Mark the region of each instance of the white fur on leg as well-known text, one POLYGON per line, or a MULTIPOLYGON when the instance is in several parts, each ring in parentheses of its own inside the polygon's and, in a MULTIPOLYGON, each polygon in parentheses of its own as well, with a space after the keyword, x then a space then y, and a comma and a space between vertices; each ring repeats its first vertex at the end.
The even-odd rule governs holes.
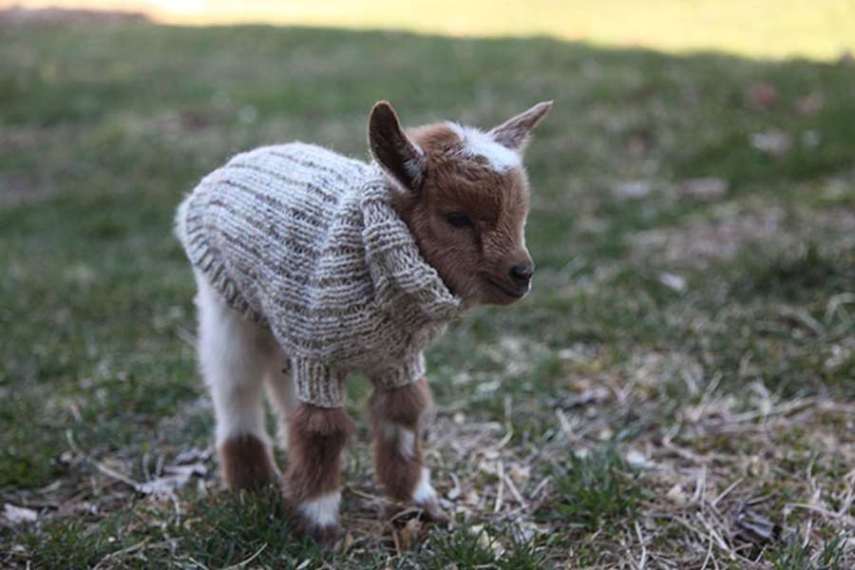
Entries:
POLYGON ((261 404, 262 381, 273 345, 269 332, 247 320, 228 306, 202 275, 196 273, 198 292, 196 300, 199 316, 198 346, 201 372, 212 396, 217 422, 217 444, 221 443, 230 438, 250 434, 267 443, 268 438, 263 426, 263 410, 261 404))
POLYGON ((430 471, 427 467, 423 467, 420 479, 413 494, 413 501, 418 504, 426 504, 436 500, 437 495, 436 492, 430 483, 430 471))
POLYGON ((398 450, 402 457, 406 459, 413 459, 415 455, 416 436, 414 431, 400 425, 390 422, 383 422, 381 427, 384 438, 388 441, 397 443, 398 450))
POLYGON ((268 363, 268 368, 266 376, 266 383, 268 399, 273 405, 277 413, 279 428, 278 440, 281 446, 285 447, 288 437, 287 418, 298 406, 299 402, 296 396, 296 390, 286 357, 277 345, 268 363))
POLYGON ((337 525, 339 513, 339 505, 341 497, 341 491, 336 491, 319 496, 311 500, 305 501, 296 508, 305 519, 317 527, 322 528, 337 525))

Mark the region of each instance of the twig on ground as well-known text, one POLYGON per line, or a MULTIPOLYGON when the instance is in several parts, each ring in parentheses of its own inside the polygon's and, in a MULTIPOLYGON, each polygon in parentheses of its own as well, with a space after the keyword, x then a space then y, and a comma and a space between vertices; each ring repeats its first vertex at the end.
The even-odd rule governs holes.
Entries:
POLYGON ((257 551, 245 560, 236 564, 227 567, 223 570, 235 570, 245 568, 254 560, 268 547, 268 543, 264 543, 257 551))
POLYGON ((524 499, 511 478, 506 474, 502 472, 501 476, 508 488, 511 493, 522 508, 527 511, 528 509, 528 502, 524 499))
POLYGON ((644 537, 641 530, 640 526, 636 520, 634 527, 641 547, 641 552, 640 559, 638 563, 638 570, 644 570, 647 560, 647 551, 644 537))
POLYGON ((501 509, 503 504, 504 486, 504 466, 502 461, 500 460, 497 465, 498 488, 497 491, 496 500, 494 508, 494 513, 498 513, 501 509))
POLYGON ((151 540, 148 537, 133 545, 107 554, 93 567, 93 570, 97 570, 109 561, 141 549, 151 540))

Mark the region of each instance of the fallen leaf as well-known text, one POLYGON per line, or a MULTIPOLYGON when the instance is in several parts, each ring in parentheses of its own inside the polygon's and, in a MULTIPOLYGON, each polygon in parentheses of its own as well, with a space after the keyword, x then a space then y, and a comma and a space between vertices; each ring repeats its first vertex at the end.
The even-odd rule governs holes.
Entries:
POLYGON ((417 542, 423 526, 418 517, 416 517, 409 520, 404 527, 400 530, 399 535, 401 550, 408 550, 417 542))

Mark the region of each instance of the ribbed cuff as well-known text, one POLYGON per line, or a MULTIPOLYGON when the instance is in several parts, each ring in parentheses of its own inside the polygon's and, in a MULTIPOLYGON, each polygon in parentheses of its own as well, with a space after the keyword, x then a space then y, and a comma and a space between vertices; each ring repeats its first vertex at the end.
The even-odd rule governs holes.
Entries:
POLYGON ((374 373, 369 376, 375 386, 388 389, 402 387, 416 382, 425 376, 426 369, 426 365, 424 357, 421 352, 409 359, 401 366, 385 369, 374 373))
POLYGON ((290 370, 297 388, 297 396, 300 401, 316 406, 326 408, 337 408, 343 406, 344 398, 344 391, 343 384, 346 374, 310 360, 292 359, 290 370))

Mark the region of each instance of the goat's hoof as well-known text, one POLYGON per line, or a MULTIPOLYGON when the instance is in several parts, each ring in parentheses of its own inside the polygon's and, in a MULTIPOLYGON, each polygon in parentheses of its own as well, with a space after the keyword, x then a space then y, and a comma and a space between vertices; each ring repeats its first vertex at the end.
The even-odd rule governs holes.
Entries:
POLYGON ((219 446, 219 455, 222 474, 227 487, 231 490, 242 490, 259 491, 277 483, 280 478, 270 448, 257 437, 251 434, 247 434, 228 439, 219 446))
POLYGON ((301 535, 309 538, 321 546, 328 548, 334 547, 342 535, 342 528, 338 525, 318 526, 302 522, 298 526, 298 530, 301 535))
POLYGON ((421 510, 421 518, 427 521, 438 524, 443 525, 449 524, 451 519, 445 511, 441 508, 437 499, 433 497, 433 499, 419 503, 416 503, 416 507, 421 510))

